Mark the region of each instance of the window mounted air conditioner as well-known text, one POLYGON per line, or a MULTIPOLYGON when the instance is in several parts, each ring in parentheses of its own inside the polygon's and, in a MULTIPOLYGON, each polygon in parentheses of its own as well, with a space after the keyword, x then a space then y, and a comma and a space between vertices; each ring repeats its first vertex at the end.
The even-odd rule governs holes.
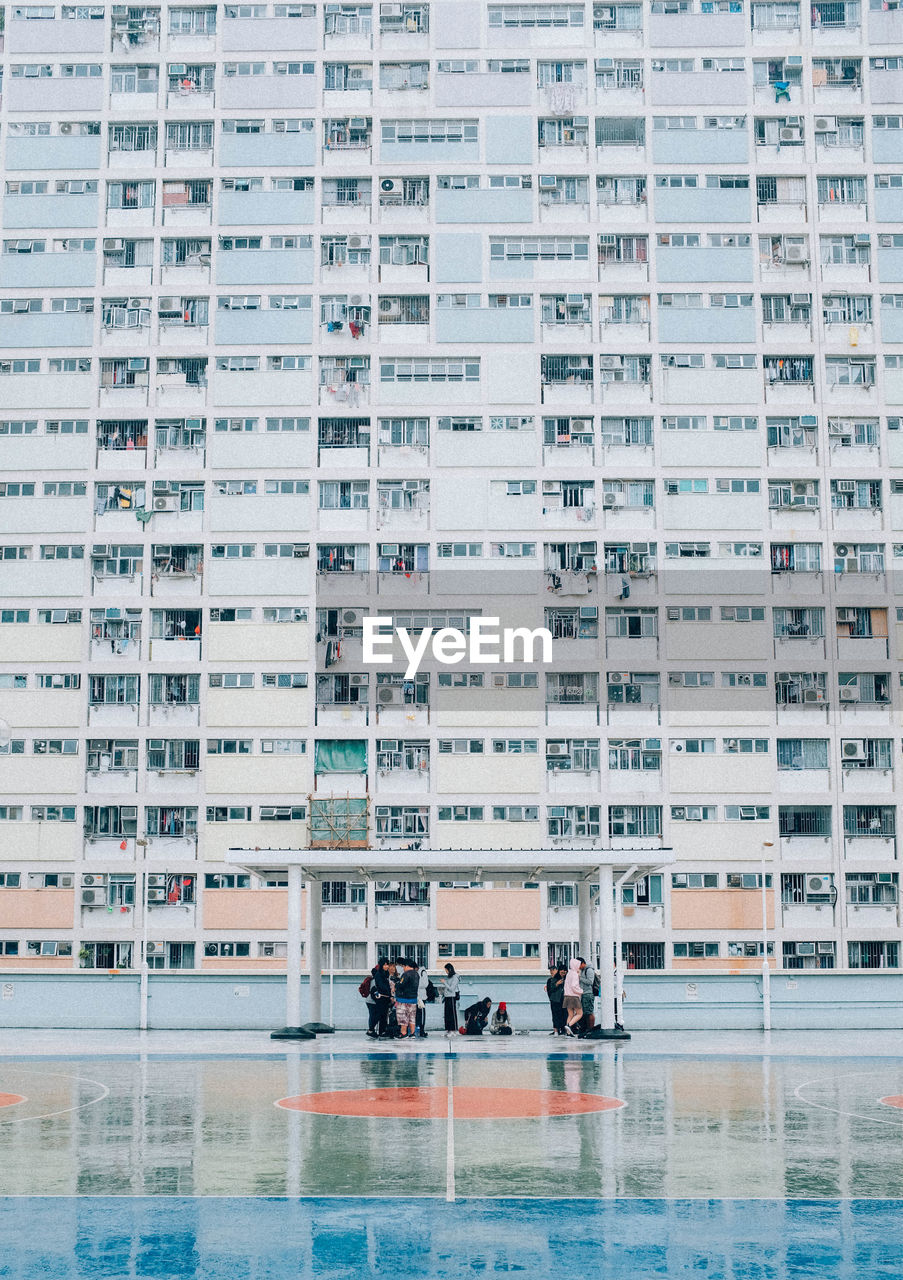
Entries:
POLYGON ((134 372, 147 371, 148 367, 148 357, 136 357, 134 358, 129 358, 127 362, 127 367, 129 372, 134 372))
POLYGON ((358 688, 363 687, 367 687, 369 682, 369 678, 367 674, 352 674, 349 678, 349 686, 358 688))
POLYGON ((854 234, 853 241, 854 245, 861 246, 868 246, 870 243, 870 238, 869 234, 865 233, 863 234, 854 234))
POLYGON ((820 895, 827 895, 831 893, 832 887, 832 877, 829 875, 807 875, 806 880, 806 890, 807 896, 820 895))
POLYGON ((380 180, 380 192, 384 195, 402 195, 403 191, 403 184, 400 179, 386 178, 380 180))
POLYGON ((148 941, 145 945, 145 952, 146 956, 160 956, 164 954, 165 950, 165 943, 156 941, 148 941))
POLYGON ((802 135, 801 129, 797 127, 788 126, 780 128, 779 133, 779 140, 782 142, 800 142, 802 135))
POLYGON ((864 761, 867 757, 865 742, 857 739, 853 740, 842 740, 841 747, 841 756, 844 761, 864 761))
POLYGON ((798 942, 796 945, 796 952, 797 956, 802 956, 815 955, 815 942, 798 942))
POLYGON ((167 877, 165 873, 150 873, 147 878, 148 887, 166 887, 167 877))
POLYGON ((570 308, 574 308, 576 307, 583 308, 585 304, 585 297, 583 294, 569 293, 566 296, 566 306, 570 308))
POLYGON ((81 893, 81 905, 85 907, 105 907, 107 904, 107 894, 105 888, 93 889, 83 889, 81 893))
POLYGON ((839 697, 841 702, 856 702, 860 701, 860 692, 857 686, 847 685, 839 688, 839 697))
POLYGON ((796 307, 810 305, 810 294, 795 293, 790 295, 790 305, 796 307))
POLYGON ((553 190, 557 188, 558 180, 555 175, 539 175, 539 190, 553 190))
POLYGON ((824 695, 820 689, 807 689, 803 691, 803 699, 804 703, 818 703, 824 701, 824 695))
POLYGON ((787 262, 800 263, 806 263, 809 261, 807 247, 798 245, 791 245, 786 247, 784 254, 784 258, 787 262))
POLYGON ((566 742, 548 742, 546 748, 546 755, 550 757, 563 757, 569 755, 569 750, 566 742))
POLYGON ((149 888, 147 892, 147 899, 148 903, 165 903, 167 900, 167 892, 166 888, 149 888))
POLYGON ((381 685, 377 691, 377 702, 385 707, 400 701, 401 697, 401 689, 392 685, 381 685))
POLYGON ((814 118, 814 128, 816 133, 820 133, 832 131, 836 128, 836 118, 828 116, 822 116, 814 118))
POLYGON ((175 496, 158 496, 153 499, 153 510, 156 512, 178 512, 180 499, 175 496))
POLYGON ((629 672, 609 672, 607 678, 608 685, 620 685, 629 682, 630 677, 629 672))
POLYGON ((818 419, 816 415, 802 415, 799 420, 801 427, 808 428, 818 427, 818 419))
POLYGON ((615 493, 604 493, 602 502, 603 508, 615 508, 623 505, 624 502, 623 495, 615 493))
POLYGON ((105 887, 109 878, 106 873, 84 873, 81 878, 81 884, 83 888, 94 887, 105 887))

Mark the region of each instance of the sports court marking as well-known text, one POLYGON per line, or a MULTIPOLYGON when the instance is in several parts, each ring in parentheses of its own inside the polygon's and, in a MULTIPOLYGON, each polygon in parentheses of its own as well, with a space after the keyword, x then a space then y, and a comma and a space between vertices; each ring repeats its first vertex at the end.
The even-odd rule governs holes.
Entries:
MULTIPOLYGON (((45 1076, 54 1076, 71 1081, 95 1086, 101 1091, 98 1096, 72 1106, 42 1113, 20 1117, 5 1122, 11 1124, 21 1124, 31 1121, 59 1116, 79 1111, 102 1101, 110 1095, 110 1088, 100 1081, 59 1072, 36 1073, 35 1079, 45 1076)), ((15 1105, 28 1099, 20 1095, 4 1094, 0 1097, 15 1098, 15 1102, 6 1103, 1 1105, 15 1105)))
POLYGON ((11 1093, 0 1093, 0 1108, 14 1106, 24 1102, 27 1100, 25 1096, 11 1093))
MULTIPOLYGON (((839 1080, 860 1077, 873 1078, 875 1072, 854 1072, 827 1079, 815 1079, 804 1082, 794 1090, 794 1096, 808 1106, 831 1113, 864 1120, 881 1125, 899 1128, 899 1122, 881 1119, 880 1117, 851 1111, 817 1102, 804 1096, 801 1091, 813 1086, 830 1085, 839 1080)), ((903 1108, 903 1096, 890 1095, 875 1100, 885 1105, 903 1108)))
POLYGON ((298 1095, 281 1099, 275 1105, 290 1110, 337 1116, 430 1120, 434 1119, 485 1120, 565 1117, 618 1109, 626 1105, 623 1100, 593 1094, 541 1089, 456 1086, 452 1089, 450 1080, 449 1086, 391 1087, 341 1090, 298 1095))

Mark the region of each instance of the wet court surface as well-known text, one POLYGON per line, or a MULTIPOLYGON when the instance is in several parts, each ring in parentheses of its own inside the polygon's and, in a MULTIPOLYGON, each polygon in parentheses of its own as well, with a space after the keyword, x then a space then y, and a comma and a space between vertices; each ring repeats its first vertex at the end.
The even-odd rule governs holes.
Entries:
POLYGON ((260 1280, 264 1277, 457 1277, 474 1274, 625 1278, 700 1276, 730 1280, 853 1280, 903 1276, 903 1057, 700 1054, 677 1056, 607 1046, 592 1054, 544 1053, 538 1043, 458 1054, 430 1041, 427 1052, 358 1053, 337 1039, 330 1046, 237 1056, 168 1054, 4 1057, 0 1064, 0 1277, 88 1280, 96 1276, 260 1280))

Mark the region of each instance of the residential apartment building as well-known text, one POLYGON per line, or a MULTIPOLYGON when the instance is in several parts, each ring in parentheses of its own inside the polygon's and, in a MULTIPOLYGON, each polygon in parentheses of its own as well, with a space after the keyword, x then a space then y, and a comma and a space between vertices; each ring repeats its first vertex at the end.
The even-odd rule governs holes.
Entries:
MULTIPOLYGON (((119 968, 171 968, 279 968, 285 957, 286 890, 226 866, 227 849, 316 846, 527 849, 674 848, 677 868, 620 888, 624 965, 640 969, 778 968, 900 968, 897 778, 903 765, 903 610, 894 591, 903 558, 903 13, 894 0, 670 0, 525 4, 403 0, 399 3, 6 6, 2 57, 0 347, 0 967, 119 968), (554 666, 381 672, 362 663, 362 619, 369 608, 409 627, 460 625, 494 603, 515 611, 530 597, 556 640, 554 666)), ((536 969, 575 946, 577 914, 574 885, 381 883, 323 884, 325 948, 337 968, 356 970, 400 949, 467 968, 536 969)))

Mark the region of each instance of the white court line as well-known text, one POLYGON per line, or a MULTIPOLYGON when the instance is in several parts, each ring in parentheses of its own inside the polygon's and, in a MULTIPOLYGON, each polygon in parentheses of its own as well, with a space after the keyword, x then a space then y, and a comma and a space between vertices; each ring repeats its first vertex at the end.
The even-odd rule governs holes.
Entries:
POLYGON ((455 1160, 454 1137, 453 1070, 453 1060, 450 1056, 447 1061, 447 1147, 446 1170, 446 1202, 455 1202, 455 1160))
POLYGON ((49 1118, 78 1111, 104 1100, 110 1093, 110 1089, 101 1082, 87 1078, 67 1075, 63 1073, 38 1073, 39 1078, 43 1075, 57 1076, 68 1080, 95 1085, 102 1090, 99 1096, 85 1103, 55 1111, 8 1120, 4 1117, 0 1118, 0 1124, 18 1124, 40 1119, 49 1118))
POLYGON ((808 1106, 826 1111, 832 1114, 842 1115, 849 1118, 858 1118, 869 1122, 900 1129, 901 1121, 894 1121, 870 1115, 848 1111, 816 1102, 802 1095, 801 1090, 814 1085, 823 1085, 835 1083, 840 1080, 864 1076, 868 1078, 874 1076, 874 1072, 858 1072, 856 1073, 847 1073, 834 1077, 815 1079, 804 1082, 794 1090, 794 1096, 808 1106))

